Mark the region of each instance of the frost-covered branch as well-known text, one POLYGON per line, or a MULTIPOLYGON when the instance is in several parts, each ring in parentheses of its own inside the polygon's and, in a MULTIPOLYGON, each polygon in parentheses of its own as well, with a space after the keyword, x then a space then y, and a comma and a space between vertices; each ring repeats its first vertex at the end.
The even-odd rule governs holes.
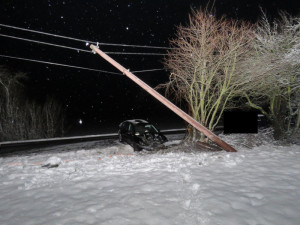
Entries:
POLYGON ((289 15, 285 13, 280 13, 280 19, 270 23, 264 13, 257 28, 253 44, 254 53, 245 62, 239 65, 240 73, 249 81, 246 85, 246 92, 249 97, 248 102, 251 107, 258 108, 253 106, 262 106, 266 104, 269 106, 267 112, 274 129, 276 138, 289 138, 292 133, 292 127, 298 131, 299 123, 295 122, 298 117, 299 111, 298 111, 300 87, 300 19, 289 15))

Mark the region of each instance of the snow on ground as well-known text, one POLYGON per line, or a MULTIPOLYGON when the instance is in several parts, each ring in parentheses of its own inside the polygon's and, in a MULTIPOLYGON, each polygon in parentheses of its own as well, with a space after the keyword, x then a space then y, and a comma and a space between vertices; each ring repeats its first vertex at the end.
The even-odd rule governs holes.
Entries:
MULTIPOLYGON (((263 135, 225 135, 221 137, 239 149, 237 153, 217 152, 202 152, 194 149, 189 152, 179 151, 190 146, 180 145, 167 152, 161 151, 154 153, 135 153, 131 147, 114 141, 103 141, 59 146, 49 148, 40 153, 35 151, 30 154, 4 157, 0 157, 0 224, 4 225, 21 224, 123 224, 133 225, 152 224, 189 224, 233 225, 278 224, 300 224, 300 145, 282 146, 267 143, 263 135)), ((179 144, 174 135, 170 144, 179 144)))

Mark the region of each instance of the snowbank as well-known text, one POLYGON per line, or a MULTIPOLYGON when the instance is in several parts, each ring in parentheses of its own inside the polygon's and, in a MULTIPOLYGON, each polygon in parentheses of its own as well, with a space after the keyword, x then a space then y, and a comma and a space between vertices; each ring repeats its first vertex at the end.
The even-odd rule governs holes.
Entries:
MULTIPOLYGON (((91 142, 84 147, 77 144, 58 147, 55 155, 48 151, 28 155, 0 158, 0 224, 4 225, 21 224, 124 224, 132 225, 149 224, 210 224, 214 225, 221 224, 271 224, 299 224, 300 218, 299 210, 300 206, 300 146, 296 145, 288 146, 277 146, 262 142, 262 146, 243 147, 244 143, 238 146, 239 153, 215 152, 171 152, 158 154, 134 153, 131 147, 117 142, 91 142), (41 167, 47 163, 58 167, 52 168, 41 167)), ((237 136, 223 136, 229 141, 235 141, 237 136)))

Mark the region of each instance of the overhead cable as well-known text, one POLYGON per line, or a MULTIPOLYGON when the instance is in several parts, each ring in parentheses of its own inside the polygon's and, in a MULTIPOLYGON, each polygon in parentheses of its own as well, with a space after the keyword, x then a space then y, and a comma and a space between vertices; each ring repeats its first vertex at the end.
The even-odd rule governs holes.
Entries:
POLYGON ((8 25, 4 24, 0 24, 0 26, 8 28, 20 30, 29 32, 41 34, 45 35, 52 36, 60 38, 68 39, 70 40, 83 42, 93 44, 99 45, 114 46, 128 47, 143 48, 162 49, 169 49, 171 48, 165 47, 156 46, 140 45, 132 45, 126 44, 108 43, 104 43, 92 41, 85 40, 71 37, 60 35, 50 33, 46 32, 38 31, 24 28, 8 25))
MULTIPOLYGON (((31 39, 23 38, 18 37, 9 35, 1 34, 0 35, 0 36, 8 38, 10 38, 25 41, 30 42, 52 46, 57 47, 64 48, 77 51, 78 52, 94 53, 92 51, 83 49, 77 48, 61 45, 51 43, 47 42, 39 41, 31 39)), ((107 54, 127 55, 150 55, 154 56, 159 55, 166 55, 168 54, 158 53, 149 53, 127 52, 104 52, 107 54)))
POLYGON ((172 48, 164 47, 154 46, 140 45, 136 45, 122 44, 106 43, 96 42, 96 44, 108 46, 115 46, 128 47, 143 48, 161 49, 170 49, 172 48))
POLYGON ((1 24, 0 25, 2 27, 3 27, 15 29, 29 32, 41 34, 50 36, 54 36, 55 37, 67 39, 76 41, 92 43, 96 44, 96 42, 94 42, 86 40, 75 38, 65 36, 61 35, 54 34, 46 32, 39 31, 23 28, 9 25, 1 24))
MULTIPOLYGON (((68 67, 78 69, 87 70, 91 71, 104 73, 118 75, 124 75, 120 73, 118 73, 107 71, 95 69, 84 67, 70 65, 58 63, 51 62, 38 60, 31 59, 18 57, 11 56, 5 55, 1 55, 0 53, 0 57, 14 59, 26 61, 41 63, 46 64, 58 66, 68 67)), ((165 69, 147 69, 149 70, 145 70, 131 71, 134 73, 139 73, 155 71, 163 70, 165 69)))
POLYGON ((133 73, 139 73, 148 72, 157 71, 166 70, 162 68, 160 69, 150 69, 146 70, 134 71, 130 71, 133 73))
POLYGON ((161 56, 166 55, 168 54, 158 53, 146 53, 140 52, 142 53, 134 52, 105 52, 106 54, 110 54, 125 55, 149 55, 158 56, 163 55, 161 56))
POLYGON ((3 55, 0 54, 0 57, 7 58, 22 60, 27 61, 40 63, 53 65, 67 67, 74 68, 78 69, 87 70, 98 72, 112 74, 119 75, 123 75, 120 73, 111 72, 107 71, 101 70, 89 68, 77 66, 63 64, 51 62, 44 61, 31 59, 24 58, 11 56, 3 55))
POLYGON ((87 50, 76 48, 60 45, 55 44, 51 43, 45 42, 29 39, 17 37, 8 35, 0 34, 0 36, 14 39, 30 42, 41 44, 57 47, 64 48, 72 50, 80 51, 89 53, 93 53, 92 52, 87 50))

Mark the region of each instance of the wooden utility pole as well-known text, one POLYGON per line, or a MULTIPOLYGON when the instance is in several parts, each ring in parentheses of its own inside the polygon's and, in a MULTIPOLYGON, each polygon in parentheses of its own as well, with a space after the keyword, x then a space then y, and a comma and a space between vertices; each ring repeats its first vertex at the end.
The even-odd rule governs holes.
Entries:
POLYGON ((236 150, 231 146, 222 140, 217 136, 197 121, 190 116, 175 105, 167 99, 137 77, 128 70, 126 69, 121 65, 98 48, 98 47, 94 45, 90 45, 90 47, 93 51, 97 53, 103 58, 110 63, 128 77, 141 87, 167 107, 183 119, 205 135, 206 136, 226 151, 231 152, 236 152, 236 150))

